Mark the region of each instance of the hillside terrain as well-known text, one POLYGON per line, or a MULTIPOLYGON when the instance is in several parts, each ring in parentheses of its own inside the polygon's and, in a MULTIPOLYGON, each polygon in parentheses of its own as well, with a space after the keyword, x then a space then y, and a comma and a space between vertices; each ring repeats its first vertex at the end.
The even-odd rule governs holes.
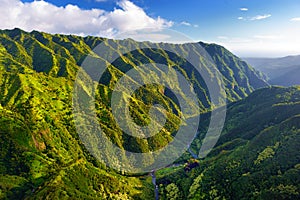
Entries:
MULTIPOLYGON (((146 199, 153 198, 153 189, 150 176, 126 176, 107 167, 92 156, 83 144, 76 131, 73 118, 72 97, 73 87, 77 72, 88 55, 93 55, 97 60, 102 58, 92 52, 96 46, 103 43, 110 48, 112 52, 117 52, 128 45, 137 47, 138 43, 130 39, 120 41, 94 37, 83 37, 68 35, 52 35, 35 31, 30 33, 17 29, 0 31, 0 130, 1 134, 0 187, 0 198, 7 199, 68 199, 72 198, 89 199, 146 199)), ((122 132, 113 118, 111 110, 110 99, 115 83, 128 71, 133 68, 137 68, 142 63, 158 62, 172 67, 181 73, 187 80, 191 81, 199 101, 200 109, 192 104, 196 114, 203 114, 214 109, 202 78, 191 67, 188 62, 163 50, 165 45, 169 45, 175 51, 186 54, 193 53, 198 53, 201 65, 208 71, 211 69, 205 64, 205 57, 199 52, 193 52, 182 45, 165 44, 159 43, 156 49, 144 49, 132 52, 121 56, 110 65, 100 80, 94 80, 97 85, 96 100, 97 116, 101 127, 112 142, 121 148, 135 152, 147 152, 161 148, 171 141, 179 126, 180 109, 174 97, 166 89, 156 85, 152 85, 141 88, 133 95, 130 107, 130 112, 136 123, 143 125, 149 123, 149 107, 158 102, 163 105, 167 112, 168 119, 163 131, 153 137, 145 139, 134 138, 122 132)), ((224 84, 226 93, 221 95, 229 102, 235 102, 246 97, 256 89, 268 86, 262 74, 222 47, 217 45, 200 43, 214 61, 221 74, 219 82, 224 84)))
MULTIPOLYGON (((289 199, 300 199, 300 150, 299 146, 300 138, 300 87, 287 88, 272 87, 255 91, 248 97, 240 101, 230 104, 228 107, 227 117, 222 135, 218 143, 210 154, 205 159, 199 160, 190 159, 190 163, 171 171, 169 170, 163 170, 159 172, 158 179, 162 199, 171 199, 170 196, 176 196, 177 199, 289 199)), ((196 139, 193 146, 193 151, 198 152, 201 139, 201 134, 196 139)))

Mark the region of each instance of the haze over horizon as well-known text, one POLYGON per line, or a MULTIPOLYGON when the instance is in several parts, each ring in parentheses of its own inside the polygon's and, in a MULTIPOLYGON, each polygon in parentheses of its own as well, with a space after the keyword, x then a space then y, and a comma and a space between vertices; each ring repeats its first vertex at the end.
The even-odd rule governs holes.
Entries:
POLYGON ((7 29, 20 28, 26 31, 37 30, 52 33, 101 36, 111 38, 115 38, 119 33, 134 32, 130 37, 141 41, 140 35, 133 34, 139 31, 150 30, 144 37, 154 41, 169 41, 171 36, 160 31, 167 28, 184 34, 193 40, 221 44, 240 57, 281 57, 300 54, 300 3, 296 0, 289 0, 285 1, 275 0, 262 1, 256 0, 244 0, 230 1, 226 0, 214 1, 205 0, 184 2, 179 0, 172 1, 162 0, 158 1, 144 0, 85 0, 81 1, 57 0, 34 1, 30 0, 1 0, 0 15, 1 19, 0 29, 7 29))

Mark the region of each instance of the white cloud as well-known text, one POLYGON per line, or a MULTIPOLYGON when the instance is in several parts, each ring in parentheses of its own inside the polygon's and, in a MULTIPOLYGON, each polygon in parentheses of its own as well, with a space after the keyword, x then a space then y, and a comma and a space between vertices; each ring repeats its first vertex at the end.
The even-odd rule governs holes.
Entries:
POLYGON ((250 21, 259 20, 265 19, 271 17, 271 14, 267 14, 263 15, 258 15, 249 19, 252 20, 250 21))
POLYGON ((298 18, 293 18, 289 21, 300 21, 300 17, 296 17, 298 18))
POLYGON ((253 21, 258 20, 262 20, 268 18, 272 16, 271 14, 266 14, 264 15, 259 15, 252 17, 243 17, 241 16, 237 18, 238 20, 253 21))
POLYGON ((164 19, 160 17, 154 18, 147 15, 144 10, 128 0, 122 0, 116 4, 121 8, 115 8, 113 11, 109 12, 99 9, 84 10, 74 5, 68 5, 64 7, 59 7, 44 1, 35 1, 28 3, 24 3, 19 0, 0 0, 1 7, 0 8, 0 20, 1 18, 0 27, 2 29, 11 29, 17 27, 29 31, 35 30, 53 33, 75 34, 86 35, 95 35, 99 36, 112 37, 117 33, 137 30, 148 29, 159 30, 164 28, 173 26, 173 22, 164 19))
POLYGON ((265 39, 272 40, 281 39, 282 37, 283 36, 273 35, 255 35, 254 38, 259 39, 265 39))
POLYGON ((242 11, 248 11, 249 9, 244 7, 239 9, 242 11))
POLYGON ((184 21, 180 23, 181 25, 190 26, 192 25, 188 22, 184 21))
POLYGON ((198 24, 193 24, 186 21, 183 21, 177 24, 184 26, 188 26, 196 28, 200 27, 199 26, 198 24))

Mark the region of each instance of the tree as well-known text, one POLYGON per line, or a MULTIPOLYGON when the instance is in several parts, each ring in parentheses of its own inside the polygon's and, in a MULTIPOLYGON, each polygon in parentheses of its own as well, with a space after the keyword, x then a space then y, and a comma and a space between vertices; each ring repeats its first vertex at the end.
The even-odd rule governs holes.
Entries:
POLYGON ((177 200, 181 199, 182 196, 180 191, 176 184, 172 183, 168 185, 167 184, 166 190, 166 194, 167 192, 166 196, 168 200, 177 200))

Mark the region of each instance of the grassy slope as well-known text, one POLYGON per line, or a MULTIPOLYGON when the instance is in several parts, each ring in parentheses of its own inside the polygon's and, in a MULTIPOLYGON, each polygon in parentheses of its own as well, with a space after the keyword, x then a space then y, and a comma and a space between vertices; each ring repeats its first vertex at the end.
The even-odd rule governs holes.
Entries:
MULTIPOLYGON (((108 169, 89 155, 76 134, 73 122, 71 105, 73 81, 80 64, 95 46, 106 39, 89 37, 84 38, 75 36, 53 35, 36 32, 27 33, 18 29, 10 31, 0 31, 0 128, 1 138, 0 197, 15 199, 21 198, 38 199, 42 198, 54 199, 59 197, 88 199, 103 198, 145 198, 153 195, 147 179, 122 176, 108 169)), ((176 130, 177 118, 173 111, 176 104, 171 98, 162 93, 157 93, 157 88, 147 88, 136 95, 135 99, 140 102, 141 107, 139 112, 133 111, 138 122, 143 123, 144 116, 147 111, 147 106, 157 99, 167 107, 171 115, 168 130, 147 143, 136 140, 129 140, 114 124, 109 108, 109 97, 114 81, 123 74, 124 61, 118 60, 119 64, 110 68, 106 74, 110 79, 100 81, 97 104, 99 116, 106 116, 99 119, 106 132, 116 144, 123 148, 138 151, 147 151, 151 148, 157 148, 161 145, 167 144, 172 138, 171 133, 176 130), (147 93, 151 93, 154 97, 146 104, 141 103, 140 99, 147 93)), ((209 45, 204 48, 222 49, 220 54, 212 50, 209 51, 215 60, 219 62, 218 66, 222 72, 229 101, 234 101, 244 97, 256 88, 266 85, 258 73, 223 48, 213 45, 209 45)), ((135 55, 126 55, 132 68, 141 61, 134 59, 139 56, 149 60, 161 59, 177 68, 193 81, 199 92, 203 91, 202 96, 207 96, 200 79, 194 78, 188 68, 175 63, 165 56, 164 52, 158 51, 148 51, 149 56, 144 52, 135 52, 135 55)), ((202 112, 208 109, 210 104, 208 98, 202 98, 202 112)), ((135 45, 135 41, 129 40, 128 44, 135 45)), ((122 45, 117 41, 112 41, 117 45, 122 45)))

